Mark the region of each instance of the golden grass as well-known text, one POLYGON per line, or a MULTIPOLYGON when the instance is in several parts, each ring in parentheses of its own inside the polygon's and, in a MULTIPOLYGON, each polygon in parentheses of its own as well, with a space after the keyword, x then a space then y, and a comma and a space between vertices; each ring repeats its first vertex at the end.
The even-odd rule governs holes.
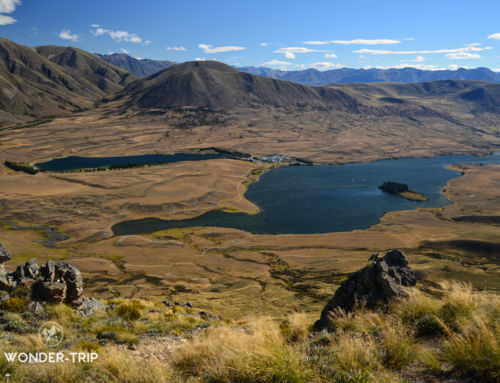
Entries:
MULTIPOLYGON (((79 316, 65 306, 54 307, 50 315, 66 328, 70 336, 85 333, 75 346, 67 345, 73 350, 93 350, 99 353, 99 360, 92 364, 66 364, 32 366, 7 363, 0 357, 0 373, 11 373, 11 382, 42 382, 70 383, 92 381, 105 383, 200 382, 221 382, 248 383, 252 382, 339 383, 398 382, 412 381, 426 375, 438 378, 451 373, 453 379, 496 382, 500 377, 500 299, 497 295, 474 291, 466 284, 447 284, 443 286, 440 297, 427 295, 415 289, 410 290, 408 298, 394 304, 385 311, 371 311, 361 308, 349 315, 339 311, 333 314, 334 331, 330 333, 311 333, 312 317, 301 313, 292 314, 282 321, 269 317, 248 320, 235 324, 220 322, 200 327, 188 308, 165 308, 146 301, 122 300, 115 302, 120 307, 137 307, 142 317, 137 320, 130 318, 124 323, 118 312, 97 314, 89 319, 79 316), (113 330, 120 336, 100 346, 88 336, 113 330), (153 344, 145 334, 151 326, 165 329, 156 335, 153 344), (137 352, 129 351, 119 343, 136 343, 137 352), (437 323, 443 331, 433 332, 433 326, 437 323), (429 331, 417 334, 418 325, 429 331)), ((43 348, 35 334, 19 335, 14 333, 0 339, 0 347, 5 350, 21 349, 35 351, 43 348)))

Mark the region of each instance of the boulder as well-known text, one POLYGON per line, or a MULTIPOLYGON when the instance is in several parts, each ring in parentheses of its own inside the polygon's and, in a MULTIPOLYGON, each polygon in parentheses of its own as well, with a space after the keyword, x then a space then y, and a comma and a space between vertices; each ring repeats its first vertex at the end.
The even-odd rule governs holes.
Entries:
POLYGON ((64 302, 72 305, 79 306, 83 301, 83 279, 80 271, 76 267, 66 262, 62 261, 55 264, 55 277, 64 281, 67 287, 66 296, 64 302))
POLYGON ((55 280, 55 265, 54 261, 50 260, 45 263, 47 264, 40 268, 40 272, 45 281, 49 281, 51 282, 55 280))
POLYGON ((7 261, 11 259, 10 254, 6 248, 0 243, 0 263, 6 262, 7 261))
POLYGON ((36 315, 42 315, 44 312, 44 308, 42 304, 40 302, 36 301, 32 301, 27 305, 27 309, 31 312, 36 315))
POLYGON ((39 279, 33 286, 32 292, 32 296, 35 300, 52 303, 60 303, 64 301, 67 295, 67 285, 63 282, 45 282, 39 279))
POLYGON ((31 279, 35 279, 39 271, 39 266, 38 268, 37 260, 34 258, 24 264, 23 267, 24 277, 27 278, 31 279))
POLYGON ((390 250, 383 256, 376 254, 370 258, 370 263, 362 269, 350 275, 339 287, 336 291, 332 299, 330 299, 322 311, 320 319, 315 324, 315 328, 319 330, 331 328, 331 324, 330 315, 339 310, 350 312, 354 310, 358 305, 373 309, 388 304, 390 300, 407 295, 404 287, 416 285, 416 279, 414 273, 409 266, 405 255, 399 250, 390 250))
MULTIPOLYGON (((8 274, 0 261, 0 290, 9 292, 20 287, 26 288, 34 300, 56 303, 61 302, 75 306, 80 306, 83 302, 83 279, 80 271, 72 265, 63 261, 55 263, 49 260, 46 264, 39 267, 35 258, 17 267, 15 271, 8 274)), ((0 243, 0 260, 10 259, 10 256, 6 249, 0 243)))
POLYGON ((9 290, 11 282, 7 272, 3 264, 1 262, 0 265, 0 290, 9 290))
POLYGON ((91 298, 83 298, 82 303, 78 308, 78 312, 84 316, 88 316, 92 314, 96 311, 106 311, 108 308, 108 306, 102 303, 98 300, 93 297, 91 298))
POLYGON ((0 269, 0 290, 6 291, 10 290, 11 285, 11 281, 5 269, 1 268, 0 269))

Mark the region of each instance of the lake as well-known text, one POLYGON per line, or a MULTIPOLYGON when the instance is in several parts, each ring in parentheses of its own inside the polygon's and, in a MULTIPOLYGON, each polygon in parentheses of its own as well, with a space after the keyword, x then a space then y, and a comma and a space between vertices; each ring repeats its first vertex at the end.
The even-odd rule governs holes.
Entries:
POLYGON ((488 156, 480 157, 463 155, 443 156, 428 158, 409 158, 340 165, 280 167, 264 174, 257 183, 250 184, 244 196, 260 208, 259 214, 231 213, 219 211, 211 211, 195 218, 183 220, 165 220, 153 218, 122 222, 113 226, 112 230, 116 235, 143 234, 166 229, 199 226, 210 226, 234 228, 257 233, 292 233, 299 234, 337 232, 368 228, 378 223, 380 219, 386 212, 413 209, 424 207, 441 207, 450 203, 446 198, 442 191, 449 179, 459 177, 461 173, 444 168, 449 164, 467 163, 472 164, 500 164, 500 151, 488 156), (408 184, 413 191, 425 194, 429 199, 424 202, 409 201, 399 196, 386 193, 377 188, 385 181, 393 181, 408 184))
POLYGON ((162 164, 185 161, 207 160, 221 158, 234 158, 230 155, 221 153, 175 153, 173 154, 155 154, 128 156, 106 157, 85 157, 73 156, 53 159, 49 161, 35 164, 38 169, 45 171, 52 171, 57 172, 87 169, 92 169, 101 168, 109 166, 145 165, 162 164))

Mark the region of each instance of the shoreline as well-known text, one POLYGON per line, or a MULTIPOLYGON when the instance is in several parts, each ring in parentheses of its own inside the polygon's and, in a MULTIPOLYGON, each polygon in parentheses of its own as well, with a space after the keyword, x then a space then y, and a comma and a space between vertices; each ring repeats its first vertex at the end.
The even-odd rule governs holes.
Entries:
MULTIPOLYGON (((440 207, 417 207, 414 209, 392 210, 385 212, 378 220, 378 222, 365 228, 359 228, 351 230, 308 233, 255 233, 261 235, 317 235, 333 233, 349 233, 355 231, 361 230, 363 231, 371 229, 381 223, 383 219, 387 214, 395 212, 414 211, 425 209, 441 209, 449 205, 445 205, 440 207)), ((108 226, 111 232, 113 237, 119 236, 123 234, 115 234, 111 227, 121 223, 152 219, 157 219, 163 221, 183 221, 197 218, 211 212, 221 211, 229 214, 238 213, 252 214, 247 212, 242 210, 225 210, 224 208, 207 210, 198 215, 189 218, 178 220, 170 220, 158 217, 151 216, 138 218, 133 220, 121 221, 108 226)), ((449 170, 461 173, 456 177, 451 177, 441 189, 441 193, 445 196, 447 201, 449 201, 451 205, 456 204, 449 197, 446 192, 450 181, 464 176, 465 172, 457 169, 462 169, 456 164, 449 164, 444 166, 449 170)), ((242 229, 238 229, 233 227, 217 226, 203 226, 192 226, 192 228, 197 227, 201 227, 230 228, 243 231, 244 232, 251 233, 253 232, 242 229)), ((254 182, 258 182, 261 176, 281 166, 280 166, 266 168, 254 182)), ((155 232, 141 233, 130 233, 125 235, 149 235, 155 232)), ((254 202, 247 199, 247 201, 258 207, 258 211, 253 213, 254 214, 259 214, 261 210, 259 206, 254 202)), ((398 194, 399 196, 411 201, 420 202, 426 201, 424 200, 414 200, 398 194)), ((186 229, 189 227, 182 227, 182 229, 186 229)), ((468 164, 473 166, 477 164, 468 164)), ((165 230, 164 228, 157 231, 165 230)), ((420 195, 422 193, 415 193, 420 195)), ((427 201, 429 199, 425 196, 427 201)))

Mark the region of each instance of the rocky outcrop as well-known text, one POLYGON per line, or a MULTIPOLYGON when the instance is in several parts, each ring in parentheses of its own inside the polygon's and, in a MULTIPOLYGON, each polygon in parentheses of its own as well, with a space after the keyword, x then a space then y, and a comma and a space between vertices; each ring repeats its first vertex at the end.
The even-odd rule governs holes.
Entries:
POLYGON ((78 312, 84 316, 88 316, 92 314, 97 311, 106 311, 109 307, 109 306, 102 303, 100 301, 93 297, 89 298, 84 298, 82 303, 78 308, 78 312))
POLYGON ((320 318, 315 324, 316 330, 328 329, 332 327, 330 317, 332 314, 340 309, 346 312, 352 312, 358 305, 368 308, 376 308, 386 304, 391 300, 398 297, 403 297, 407 295, 404 287, 416 285, 416 280, 415 275, 409 266, 405 255, 398 249, 388 251, 383 257, 376 253, 370 259, 370 263, 362 269, 349 275, 348 279, 342 282, 331 300, 327 303, 322 312, 320 318))
POLYGON ((8 287, 9 282, 8 281, 7 273, 3 264, 5 262, 11 259, 10 254, 6 248, 0 243, 0 289, 8 287))
MULTIPOLYGON (((11 292, 21 287, 30 291, 30 298, 36 301, 55 303, 65 303, 74 306, 79 306, 84 302, 83 291, 83 279, 80 271, 72 265, 63 261, 59 262, 49 261, 46 264, 39 267, 36 259, 34 258, 22 265, 18 266, 14 272, 7 273, 2 263, 0 270, 0 291, 4 291, 11 292)), ((10 256, 6 249, 0 243, 0 259, 10 259, 10 256)))
POLYGON ((3 263, 11 259, 10 254, 4 246, 0 243, 0 265, 1 263, 3 267, 3 263))

